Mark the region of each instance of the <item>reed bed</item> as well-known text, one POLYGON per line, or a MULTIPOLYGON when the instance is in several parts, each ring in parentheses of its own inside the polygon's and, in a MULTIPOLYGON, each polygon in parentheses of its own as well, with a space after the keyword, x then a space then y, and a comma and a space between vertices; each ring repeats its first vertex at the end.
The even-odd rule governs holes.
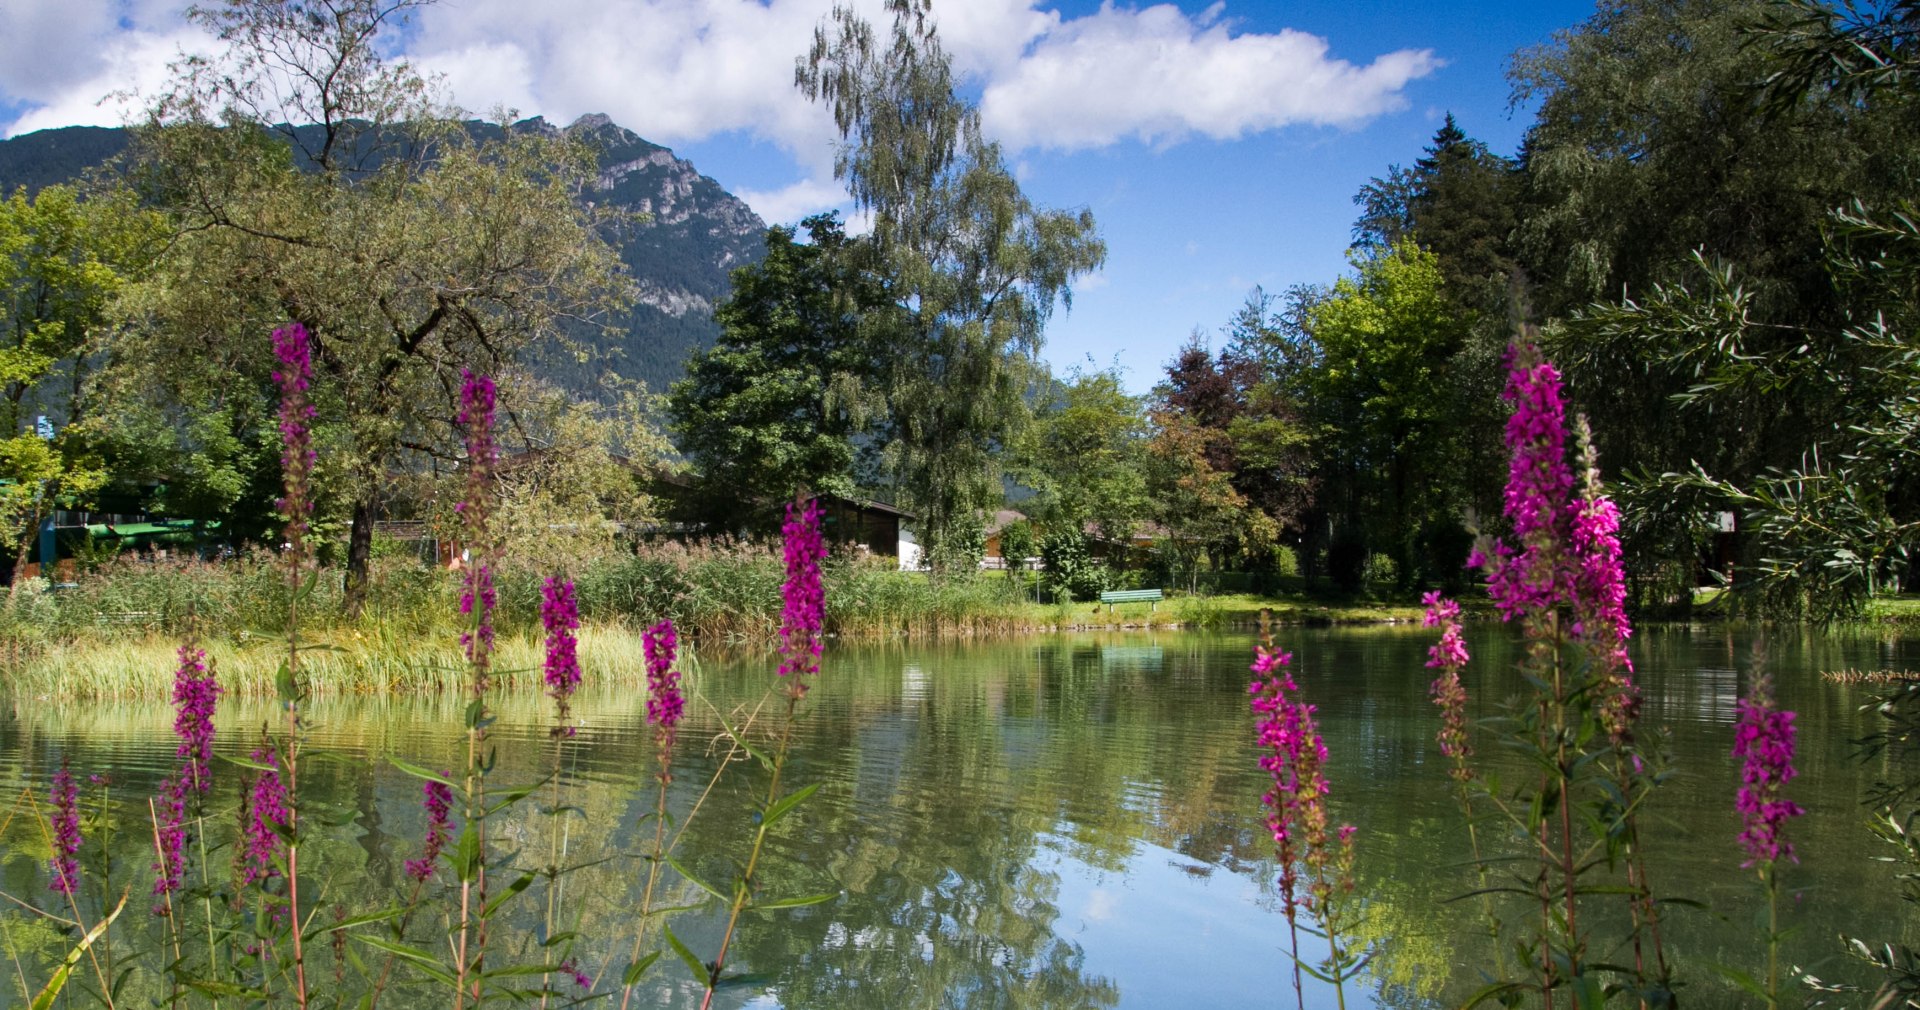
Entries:
MULTIPOLYGON (((276 556, 263 551, 224 561, 118 558, 57 593, 30 581, 0 605, 0 675, 15 698, 159 698, 168 693, 172 651, 184 637, 199 639, 221 671, 222 683, 242 694, 269 694, 283 653, 288 587, 276 556)), ((1032 585, 997 575, 940 579, 895 569, 883 560, 841 554, 824 565, 827 635, 851 639, 995 636, 1085 628, 1221 628, 1252 624, 1263 607, 1275 608, 1282 623, 1417 620, 1419 609, 1282 603, 1246 595, 1173 597, 1156 607, 1132 603, 1112 610, 1092 602, 1037 602, 1032 585)), ((693 545, 655 544, 585 562, 573 574, 583 624, 582 649, 594 652, 597 668, 642 677, 639 630, 668 618, 703 648, 771 649, 777 642, 782 562, 770 544, 728 540, 693 545)), ((399 558, 377 560, 361 616, 348 616, 339 569, 321 568, 303 607, 303 639, 314 646, 303 662, 315 692, 332 695, 435 693, 458 689, 465 675, 457 644, 459 575, 399 558)), ((540 572, 509 557, 498 572, 500 664, 508 688, 529 682, 539 649, 540 572)))

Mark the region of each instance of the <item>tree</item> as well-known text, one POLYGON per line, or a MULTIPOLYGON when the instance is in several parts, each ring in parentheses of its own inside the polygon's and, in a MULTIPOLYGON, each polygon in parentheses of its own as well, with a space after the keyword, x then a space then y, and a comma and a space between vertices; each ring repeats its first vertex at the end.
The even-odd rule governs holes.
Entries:
POLYGON ((72 188, 49 185, 30 200, 22 190, 0 204, 0 482, 0 541, 10 547, 16 581, 22 572, 36 531, 47 514, 61 503, 83 504, 104 485, 107 475, 87 436, 89 405, 84 394, 92 364, 99 354, 114 298, 147 267, 161 237, 157 217, 134 207, 127 194, 107 194, 84 202, 72 188), (45 415, 59 430, 49 439, 36 430, 35 415, 45 415))
POLYGON ((1401 240, 1410 239, 1439 256, 1451 293, 1464 305, 1483 309, 1497 297, 1516 265, 1509 253, 1519 187, 1514 164, 1490 152, 1484 143, 1468 138, 1450 112, 1411 170, 1391 165, 1386 176, 1372 179, 1353 198, 1362 211, 1354 226, 1354 248, 1369 256, 1388 254, 1401 240))
POLYGON ((1313 417, 1326 434, 1319 442, 1324 484, 1339 540, 1341 528, 1362 538, 1368 551, 1391 556, 1403 580, 1436 576, 1464 565, 1466 541, 1446 534, 1461 527, 1460 515, 1472 498, 1462 431, 1471 413, 1455 377, 1455 359, 1465 347, 1470 321, 1447 299, 1438 257, 1404 240, 1382 256, 1355 260, 1356 275, 1340 279, 1326 298, 1313 306, 1307 323, 1320 358, 1309 380, 1313 417), (1426 540, 1458 541, 1460 557, 1430 556, 1426 540))
POLYGON ((732 294, 714 313, 723 330, 717 344, 689 360, 686 377, 672 386, 666 406, 681 451, 693 467, 698 515, 735 529, 754 515, 772 516, 767 504, 790 500, 801 490, 850 496, 857 491, 855 438, 870 434, 875 422, 874 390, 881 380, 880 358, 895 312, 885 287, 871 269, 871 246, 847 238, 836 217, 825 215, 806 219, 809 242, 799 243, 792 228, 774 226, 766 235, 767 258, 734 271, 732 294))
MULTIPOLYGON (((1604 4, 1589 21, 1515 62, 1516 97, 1541 100, 1525 153, 1526 197, 1516 246, 1548 325, 1545 350, 1566 370, 1571 395, 1592 417, 1601 458, 1615 474, 1703 473, 1753 494, 1772 480, 1812 468, 1811 445, 1835 446, 1832 403, 1815 386, 1726 385, 1708 408, 1695 396, 1727 363, 1728 352, 1808 366, 1848 343, 1833 338, 1867 324, 1882 307, 1870 286, 1836 280, 1832 236, 1849 229, 1831 213, 1858 200, 1863 216, 1889 222, 1920 176, 1920 125, 1901 96, 1879 93, 1873 81, 1898 81, 1904 36, 1897 3, 1884 19, 1799 3, 1618 2, 1604 4), (1729 344, 1725 313, 1737 308, 1747 321, 1729 344)), ((1627 513, 1626 545, 1636 556, 1632 569, 1680 568, 1680 588, 1690 588, 1699 522, 1656 481, 1627 513)), ((1843 462, 1823 451, 1824 467, 1843 462)), ((1823 479, 1802 490, 1838 485, 1823 479)))
POLYGON ((1280 530, 1275 522, 1234 488, 1230 474, 1215 468, 1209 460, 1211 446, 1220 436, 1181 413, 1157 404, 1150 417, 1154 432, 1149 444, 1150 459, 1149 484, 1156 507, 1156 519, 1168 532, 1167 540, 1160 545, 1173 578, 1185 576, 1190 589, 1196 588, 1200 561, 1210 558, 1216 567, 1228 557, 1269 555, 1280 530))
POLYGON ((270 368, 263 335, 287 318, 304 324, 313 336, 320 423, 330 439, 323 469, 348 513, 347 582, 351 606, 363 598, 383 486, 405 450, 446 453, 460 367, 504 372, 519 349, 538 339, 558 339, 563 320, 595 317, 623 292, 613 256, 573 198, 593 175, 581 147, 546 130, 503 127, 478 137, 433 103, 425 83, 404 64, 379 59, 381 39, 417 2, 235 0, 190 13, 230 46, 224 62, 188 59, 137 135, 137 182, 170 217, 179 240, 145 300, 144 341, 120 355, 118 366, 140 372, 176 403, 237 402, 259 394, 270 368))
POLYGON ((796 63, 796 83, 809 98, 830 105, 843 141, 836 156, 836 176, 846 182, 857 206, 870 212, 882 272, 902 313, 902 332, 884 366, 887 406, 885 461, 904 504, 919 515, 931 562, 938 571, 969 570, 977 560, 981 513, 1001 498, 999 454, 1022 427, 1035 355, 1056 300, 1069 299, 1071 280, 1099 266, 1105 255, 1090 213, 1037 210, 1021 192, 998 147, 982 137, 977 109, 956 95, 949 58, 934 29, 929 0, 887 0, 893 20, 889 44, 878 45, 871 25, 848 7, 839 7, 817 28, 812 49, 796 63))
POLYGON ((1140 398, 1126 394, 1116 371, 1076 372, 1040 410, 1015 453, 1014 475, 1038 493, 1030 511, 1050 533, 1071 531, 1078 536, 1092 530, 1109 541, 1126 542, 1151 511, 1146 479, 1146 423, 1140 398))

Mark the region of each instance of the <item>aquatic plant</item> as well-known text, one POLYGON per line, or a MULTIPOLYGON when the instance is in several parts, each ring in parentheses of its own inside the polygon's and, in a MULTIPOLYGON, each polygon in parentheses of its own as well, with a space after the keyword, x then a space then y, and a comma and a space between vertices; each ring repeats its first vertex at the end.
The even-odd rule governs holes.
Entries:
POLYGON ((69 768, 63 763, 52 779, 49 794, 50 809, 49 822, 52 833, 53 853, 49 863, 51 877, 49 890, 72 897, 79 884, 80 867, 77 857, 83 843, 78 802, 79 794, 78 787, 69 768))
MULTIPOLYGON (((1568 462, 1567 413, 1559 372, 1531 343, 1521 341, 1510 348, 1504 399, 1512 406, 1504 437, 1510 460, 1502 510, 1511 527, 1511 539, 1481 538, 1468 562, 1486 572, 1488 592, 1503 620, 1520 625, 1524 645, 1520 671, 1534 690, 1499 724, 1507 745, 1542 770, 1533 787, 1503 793, 1498 784, 1477 779, 1462 799, 1471 820, 1475 804, 1497 811, 1529 846, 1514 856, 1538 863, 1530 879, 1536 926, 1517 948, 1531 978, 1494 981, 1480 996, 1508 998, 1523 990, 1536 990, 1549 1010, 1564 991, 1576 1006, 1599 1006, 1609 987, 1630 992, 1645 1006, 1671 1005, 1674 987, 1660 934, 1659 903, 1648 880, 1638 826, 1638 814, 1661 779, 1663 756, 1636 737, 1637 693, 1625 644, 1629 636, 1616 508, 1603 491, 1585 418, 1576 423, 1580 478, 1568 462), (1621 945, 1633 953, 1623 981, 1610 983, 1591 959, 1584 907, 1615 893, 1626 899, 1630 925, 1621 945), (1592 879, 1617 868, 1625 881, 1603 884, 1592 879)), ((1467 751, 1462 689, 1457 682, 1455 643, 1445 632, 1430 661, 1444 671, 1434 690, 1443 712, 1440 747, 1450 758, 1467 751)), ((1455 761, 1456 782, 1470 781, 1464 762, 1455 761)), ((1498 856, 1475 854, 1482 867, 1498 856)), ((1436 612, 1431 622, 1445 625, 1447 614, 1436 612)))
POLYGON ((641 951, 655 912, 654 899, 668 853, 667 835, 669 787, 673 779, 672 760, 678 725, 685 711, 676 664, 678 657, 678 636, 673 620, 660 621, 645 631, 642 640, 647 679, 646 720, 655 734, 657 801, 653 812, 654 838, 648 857, 648 875, 636 921, 634 942, 627 969, 623 975, 621 1010, 629 1010, 635 984, 658 954, 643 958, 641 951))
POLYGON ((156 806, 165 813, 155 815, 156 853, 153 913, 157 915, 171 915, 171 897, 182 885, 185 860, 186 824, 190 809, 197 820, 204 800, 211 787, 211 748, 215 734, 214 717, 220 690, 204 652, 187 643, 179 647, 172 698, 175 709, 174 732, 180 741, 175 754, 183 764, 163 782, 156 806))
POLYGON ((279 863, 283 857, 282 834, 289 825, 288 794, 280 773, 275 752, 272 748, 264 746, 251 751, 250 757, 257 766, 246 806, 247 818, 242 857, 242 885, 263 884, 282 875, 279 863))
MULTIPOLYGON (((1794 849, 1783 830, 1787 820, 1803 815, 1804 809, 1784 796, 1784 786, 1798 774, 1793 766, 1795 747, 1795 713, 1776 706, 1770 675, 1764 671, 1764 658, 1756 647, 1753 680, 1748 694, 1740 699, 1732 756, 1741 761, 1741 783, 1736 793, 1736 807, 1743 821, 1738 841, 1747 857, 1742 867, 1756 869, 1766 898, 1768 915, 1767 935, 1768 959, 1765 987, 1756 992, 1771 1008, 1779 1005, 1779 949, 1782 936, 1778 910, 1779 882, 1778 871, 1781 861, 1798 862, 1794 849)), ((1746 981, 1734 973, 1735 981, 1746 981)))
MULTIPOLYGON (((731 891, 727 918, 715 958, 703 964, 668 929, 666 938, 706 988, 700 1010, 708 1010, 721 983, 732 940, 756 887, 756 875, 770 830, 818 788, 817 782, 783 796, 781 787, 799 704, 809 689, 809 677, 818 673, 821 652, 820 625, 824 602, 820 564, 826 553, 820 526, 822 514, 815 500, 807 499, 788 505, 783 534, 787 579, 783 587, 782 659, 776 674, 784 680, 786 705, 773 755, 760 758, 770 775, 764 803, 756 813, 755 829, 749 855, 731 891)), ((833 893, 767 903, 760 907, 791 908, 833 900, 833 893)), ((729 729, 737 745, 753 753, 741 732, 729 729)), ((726 894, 691 877, 683 867, 680 871, 712 895, 726 894)))
POLYGON ((543 674, 548 694, 556 701, 556 724, 552 732, 555 736, 573 736, 576 730, 568 721, 570 717, 569 700, 581 682, 581 670, 577 652, 575 633, 579 627, 579 614, 572 581, 550 576, 544 581, 541 616, 546 635, 546 651, 543 667, 543 674))
POLYGON ((423 882, 433 875, 436 864, 450 835, 451 827, 452 790, 444 781, 429 780, 422 783, 422 808, 427 816, 427 830, 423 839, 421 856, 405 862, 405 873, 412 879, 423 882))
POLYGON ((797 515, 793 505, 789 505, 782 532, 787 579, 782 588, 783 607, 780 634, 780 650, 783 658, 778 670, 779 676, 788 678, 788 689, 795 699, 804 696, 809 686, 807 678, 818 672, 822 648, 821 631, 824 618, 824 595, 820 565, 827 553, 820 528, 822 515, 816 500, 804 501, 797 515))
POLYGON ((1268 810, 1266 822, 1275 846, 1283 910, 1287 918, 1296 1001, 1304 1008, 1303 969, 1334 986, 1339 1005, 1344 1008, 1344 983, 1359 971, 1365 958, 1354 942, 1353 896, 1356 828, 1348 823, 1331 831, 1326 801, 1331 789, 1324 770, 1329 753, 1315 721, 1316 706, 1299 699, 1299 688, 1289 672, 1291 654, 1276 650, 1264 614, 1260 641, 1251 670, 1255 676, 1249 687, 1261 768, 1269 773, 1272 782, 1262 799, 1268 810), (1305 964, 1299 950, 1299 913, 1307 911, 1328 941, 1329 955, 1315 967, 1305 964))

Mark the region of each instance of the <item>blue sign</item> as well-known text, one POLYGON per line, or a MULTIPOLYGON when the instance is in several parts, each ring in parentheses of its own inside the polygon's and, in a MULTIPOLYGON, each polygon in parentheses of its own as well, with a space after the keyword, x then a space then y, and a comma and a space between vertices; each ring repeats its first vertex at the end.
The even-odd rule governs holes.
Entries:
POLYGON ((36 434, 44 440, 52 440, 55 436, 54 426, 47 416, 41 414, 36 418, 35 427, 36 434))

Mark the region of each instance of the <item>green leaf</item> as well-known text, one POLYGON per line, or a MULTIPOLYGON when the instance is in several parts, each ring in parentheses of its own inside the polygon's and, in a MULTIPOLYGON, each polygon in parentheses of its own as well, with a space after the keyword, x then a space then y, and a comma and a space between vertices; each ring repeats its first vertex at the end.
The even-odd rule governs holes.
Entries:
POLYGON ((292 598, 293 603, 297 603, 311 596, 316 589, 321 570, 317 567, 310 571, 303 584, 297 589, 292 598))
POLYGON ((820 783, 812 783, 781 798, 768 808, 762 824, 769 827, 818 790, 820 783))
POLYGON ((834 900, 840 896, 839 892, 800 897, 780 899, 764 902, 756 902, 747 907, 762 911, 803 907, 825 903, 834 900))
POLYGON ((501 904, 524 891, 535 881, 536 875, 532 873, 523 873, 520 877, 516 878, 503 893, 497 895, 486 904, 479 915, 482 920, 490 918, 501 904))
POLYGON ((452 854, 452 863, 458 880, 464 883, 478 879, 480 863, 479 840, 471 821, 463 824, 452 854))
POLYGON ((253 760, 249 758, 243 758, 217 753, 213 755, 218 759, 237 766, 257 771, 269 771, 278 772, 279 770, 276 766, 253 760))
POLYGON ((1770 1004, 1773 1000, 1761 983, 1748 972, 1731 966, 1717 963, 1710 963, 1708 968, 1756 998, 1770 1004))
POLYGON ((671 856, 665 856, 666 861, 687 880, 710 894, 721 902, 726 903, 732 901, 732 896, 720 891, 694 874, 675 858, 671 856))
POLYGON ((485 808, 482 817, 489 817, 525 799, 537 790, 537 786, 524 786, 498 793, 499 799, 485 808))
POLYGON ((84 954, 124 909, 130 892, 124 890, 118 903, 112 911, 92 927, 66 956, 45 985, 31 1003, 31 1010, 49 1010, 69 979, 73 968, 84 954))
POLYGON ((395 907, 383 911, 352 916, 319 927, 303 935, 303 939, 309 941, 317 937, 341 930, 372 923, 394 919, 403 913, 403 909, 395 907))
POLYGON ((623 974, 622 981, 623 987, 630 987, 636 984, 644 974, 662 955, 662 951, 654 951, 643 958, 630 964, 623 974))
POLYGON ((450 988, 457 988, 458 980, 436 960, 424 952, 407 944, 368 934, 353 934, 354 938, 408 961, 423 973, 450 988))
POLYGON ((1606 1004, 1606 997, 1604 987, 1600 978, 1593 974, 1583 974, 1574 978, 1571 983, 1575 996, 1575 1006, 1587 1010, 1603 1010, 1606 1004))
POLYGON ((713 982, 712 973, 708 968, 677 936, 669 926, 663 926, 663 931, 671 947, 687 966, 695 979, 703 986, 711 988, 713 982))
POLYGON ((481 974, 485 978, 492 978, 515 977, 551 974, 560 970, 558 965, 540 964, 514 965, 484 970, 481 974))
POLYGON ((442 784, 455 789, 460 788, 459 784, 447 776, 434 772, 396 757, 389 756, 388 761, 396 768, 414 777, 442 784))
POLYGON ((767 771, 772 772, 775 768, 775 763, 771 757, 748 741, 744 735, 728 723, 724 716, 719 715, 717 708, 715 714, 722 727, 733 742, 759 761, 767 771))

